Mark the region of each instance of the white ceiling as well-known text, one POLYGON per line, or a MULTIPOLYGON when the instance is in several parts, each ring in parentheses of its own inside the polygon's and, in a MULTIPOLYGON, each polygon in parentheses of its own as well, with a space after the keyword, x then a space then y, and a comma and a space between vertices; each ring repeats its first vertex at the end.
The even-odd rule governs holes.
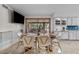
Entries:
POLYGON ((18 12, 25 16, 51 16, 54 12, 54 16, 78 16, 79 18, 79 4, 8 4, 8 6, 9 6, 18 12))

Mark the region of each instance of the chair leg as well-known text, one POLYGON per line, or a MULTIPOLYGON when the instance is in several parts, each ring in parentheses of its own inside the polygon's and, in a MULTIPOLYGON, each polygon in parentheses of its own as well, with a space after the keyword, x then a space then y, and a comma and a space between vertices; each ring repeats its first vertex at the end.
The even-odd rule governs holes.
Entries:
POLYGON ((33 54, 33 48, 31 47, 26 47, 24 48, 25 52, 24 50, 25 54, 27 51, 27 53, 32 52, 33 54))
POLYGON ((16 48, 20 47, 19 46, 19 41, 18 43, 16 48))
POLYGON ((53 53, 53 50, 51 45, 47 46, 46 45, 46 49, 47 53, 53 53))

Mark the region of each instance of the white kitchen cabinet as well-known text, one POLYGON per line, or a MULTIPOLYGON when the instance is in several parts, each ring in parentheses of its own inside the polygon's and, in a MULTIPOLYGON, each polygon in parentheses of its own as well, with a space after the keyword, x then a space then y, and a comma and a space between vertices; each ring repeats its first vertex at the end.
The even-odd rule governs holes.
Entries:
POLYGON ((79 18, 77 18, 76 22, 76 26, 77 24, 79 27, 79 18))
POLYGON ((68 40, 68 32, 61 32, 61 35, 59 39, 62 39, 65 40, 63 39, 68 40))
POLYGON ((69 40, 76 40, 76 31, 69 31, 69 40))
POLYGON ((73 19, 69 18, 67 20, 67 25, 71 25, 71 20, 73 19))
POLYGON ((79 31, 77 31, 76 33, 77 37, 76 35, 77 40, 79 40, 79 31))
POLYGON ((71 20, 72 25, 77 25, 77 18, 73 18, 71 19, 72 21, 71 20))

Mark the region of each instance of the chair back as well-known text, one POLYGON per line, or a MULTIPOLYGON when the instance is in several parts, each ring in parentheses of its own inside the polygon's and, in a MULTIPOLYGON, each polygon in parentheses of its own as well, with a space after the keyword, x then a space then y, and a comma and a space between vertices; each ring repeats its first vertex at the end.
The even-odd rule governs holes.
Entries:
POLYGON ((50 45, 50 37, 48 36, 39 36, 38 38, 38 42, 39 46, 45 46, 50 45))
POLYGON ((24 36, 23 38, 23 42, 25 47, 33 47, 34 45, 34 39, 36 39, 32 36, 24 36))

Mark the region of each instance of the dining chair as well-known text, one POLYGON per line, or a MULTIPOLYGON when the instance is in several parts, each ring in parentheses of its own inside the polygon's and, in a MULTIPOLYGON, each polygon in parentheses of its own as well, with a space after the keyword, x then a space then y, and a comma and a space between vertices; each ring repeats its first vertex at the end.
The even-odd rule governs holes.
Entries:
POLYGON ((54 47, 58 46, 59 48, 58 49, 58 53, 61 53, 62 51, 62 49, 60 43, 58 39, 59 38, 61 37, 61 33, 54 35, 50 35, 52 44, 52 47, 54 47))
POLYGON ((34 42, 35 38, 32 36, 24 36, 23 39, 23 43, 25 51, 25 53, 30 53, 34 52, 34 42))
POLYGON ((40 51, 48 53, 51 52, 53 50, 50 48, 52 48, 51 44, 51 40, 49 36, 39 36, 38 38, 39 50, 40 51), (51 50, 51 51, 50 51, 50 50, 51 50))

